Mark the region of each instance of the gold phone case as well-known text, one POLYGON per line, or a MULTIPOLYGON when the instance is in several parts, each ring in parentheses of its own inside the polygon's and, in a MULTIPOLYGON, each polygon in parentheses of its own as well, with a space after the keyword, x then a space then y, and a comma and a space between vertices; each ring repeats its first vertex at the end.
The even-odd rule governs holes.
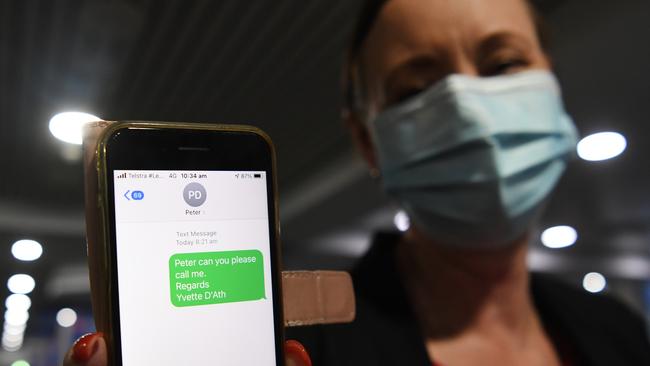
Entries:
MULTIPOLYGON (((209 124, 166 122, 124 121, 109 122, 103 121, 88 124, 84 130, 84 159, 86 230, 93 312, 97 331, 103 332, 109 348, 109 364, 113 364, 110 350, 114 341, 114 330, 111 318, 114 311, 112 303, 112 284, 115 280, 111 264, 114 260, 110 246, 111 228, 107 203, 108 193, 106 151, 108 138, 117 131, 127 128, 150 129, 180 129, 253 133, 263 138, 270 148, 272 164, 272 183, 274 198, 275 223, 274 221, 276 250, 275 254, 277 271, 274 275, 278 294, 277 299, 282 302, 281 258, 279 217, 275 146, 269 136, 261 130, 253 126, 239 125, 209 124)), ((282 324, 284 320, 281 302, 275 308, 282 324)))

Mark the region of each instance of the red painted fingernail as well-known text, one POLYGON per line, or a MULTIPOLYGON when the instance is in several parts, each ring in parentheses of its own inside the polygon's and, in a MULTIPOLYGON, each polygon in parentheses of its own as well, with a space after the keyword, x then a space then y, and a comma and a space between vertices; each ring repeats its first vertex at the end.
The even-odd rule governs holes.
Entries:
POLYGON ((97 339, 103 335, 100 331, 95 333, 90 333, 86 334, 81 337, 75 342, 73 346, 72 359, 76 362, 82 363, 90 360, 93 355, 97 350, 98 346, 97 339))
POLYGON ((312 366, 312 362, 308 353, 304 346, 300 342, 293 340, 287 340, 285 343, 285 351, 287 358, 291 358, 297 363, 301 365, 308 366, 312 366))

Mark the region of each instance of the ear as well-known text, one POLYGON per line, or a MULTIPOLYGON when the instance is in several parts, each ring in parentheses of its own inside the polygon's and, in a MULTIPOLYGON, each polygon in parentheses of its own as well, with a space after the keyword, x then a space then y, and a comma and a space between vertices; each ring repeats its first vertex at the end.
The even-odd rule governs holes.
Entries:
POLYGON ((358 112, 354 112, 348 109, 344 109, 342 112, 342 118, 344 123, 350 132, 353 140, 357 148, 367 163, 371 171, 378 172, 378 167, 376 154, 373 142, 364 120, 361 119, 358 112))

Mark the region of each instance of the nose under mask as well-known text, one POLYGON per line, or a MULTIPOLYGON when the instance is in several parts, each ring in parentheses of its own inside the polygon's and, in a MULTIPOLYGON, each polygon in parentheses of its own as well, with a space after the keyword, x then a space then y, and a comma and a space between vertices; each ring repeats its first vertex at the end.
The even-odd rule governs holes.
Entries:
POLYGON ((541 213, 544 203, 565 169, 568 160, 573 156, 578 135, 572 120, 565 112, 558 83, 553 74, 547 71, 528 71, 510 75, 482 78, 459 75, 449 76, 418 95, 379 114, 369 126, 377 152, 385 190, 401 204, 417 227, 433 239, 446 245, 471 248, 487 248, 507 245, 523 235, 541 213))

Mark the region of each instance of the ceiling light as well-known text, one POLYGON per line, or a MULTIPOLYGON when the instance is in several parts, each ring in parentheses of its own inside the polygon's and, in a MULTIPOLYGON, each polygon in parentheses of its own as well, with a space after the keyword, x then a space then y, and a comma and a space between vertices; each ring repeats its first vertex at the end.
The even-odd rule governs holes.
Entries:
POLYGON ((15 274, 8 279, 7 284, 8 289, 13 293, 18 294, 28 294, 34 289, 35 285, 35 280, 30 276, 26 274, 15 274))
POLYGON ((17 347, 21 346, 24 340, 22 336, 21 337, 13 338, 9 338, 5 336, 2 337, 2 342, 3 346, 13 347, 17 347))
POLYGON ((590 272, 584 276, 583 281, 583 285, 584 289, 592 293, 597 293, 603 291, 606 286, 606 281, 605 277, 601 274, 597 272, 590 272))
POLYGON ((20 350, 21 347, 22 345, 23 344, 16 346, 4 344, 2 346, 5 351, 10 352, 15 352, 19 350, 20 350))
POLYGON ((577 144, 577 152, 580 157, 581 158, 588 161, 599 161, 613 158, 621 154, 625 150, 627 143, 624 136, 616 132, 600 132, 585 137, 577 144))
POLYGON ((22 324, 14 325, 6 323, 4 325, 3 334, 10 334, 14 335, 23 334, 26 328, 26 323, 22 324))
POLYGON ((2 339, 3 343, 5 341, 9 343, 22 343, 22 342, 24 338, 24 333, 16 334, 9 334, 5 333, 2 335, 2 339))
POLYGON ((70 327, 74 325, 76 323, 77 319, 77 315, 75 311, 69 308, 63 308, 57 313, 56 318, 57 323, 62 327, 70 327))
POLYGON ((14 309, 27 310, 31 307, 31 302, 30 298, 26 295, 22 294, 16 294, 14 293, 7 297, 6 302, 5 300, 5 305, 7 309, 14 309))
POLYGON ((21 348, 22 344, 22 340, 18 341, 11 341, 3 339, 2 342, 2 346, 5 350, 9 352, 13 352, 17 351, 21 348))
POLYGON ((4 318, 7 325, 8 324, 18 326, 26 323, 29 318, 29 312, 22 310, 16 310, 10 309, 5 312, 4 318))
POLYGON ((32 261, 38 259, 42 255, 43 251, 41 244, 36 241, 27 239, 23 239, 15 242, 12 246, 11 251, 14 257, 19 260, 26 261, 32 261))
POLYGON ((30 366, 30 365, 27 361, 23 360, 17 360, 12 363, 11 366, 30 366))
POLYGON ((54 115, 50 120, 49 125, 50 131, 56 138, 65 142, 78 145, 82 144, 82 126, 90 122, 99 121, 102 119, 91 114, 80 112, 65 112, 54 115))
POLYGON ((395 214, 393 222, 397 229, 403 232, 408 230, 410 226, 410 220, 407 214, 402 209, 395 214))
POLYGON ((542 242, 546 247, 555 249, 567 247, 573 245, 576 241, 578 236, 576 230, 570 226, 562 225, 548 228, 542 232, 541 237, 542 242))

